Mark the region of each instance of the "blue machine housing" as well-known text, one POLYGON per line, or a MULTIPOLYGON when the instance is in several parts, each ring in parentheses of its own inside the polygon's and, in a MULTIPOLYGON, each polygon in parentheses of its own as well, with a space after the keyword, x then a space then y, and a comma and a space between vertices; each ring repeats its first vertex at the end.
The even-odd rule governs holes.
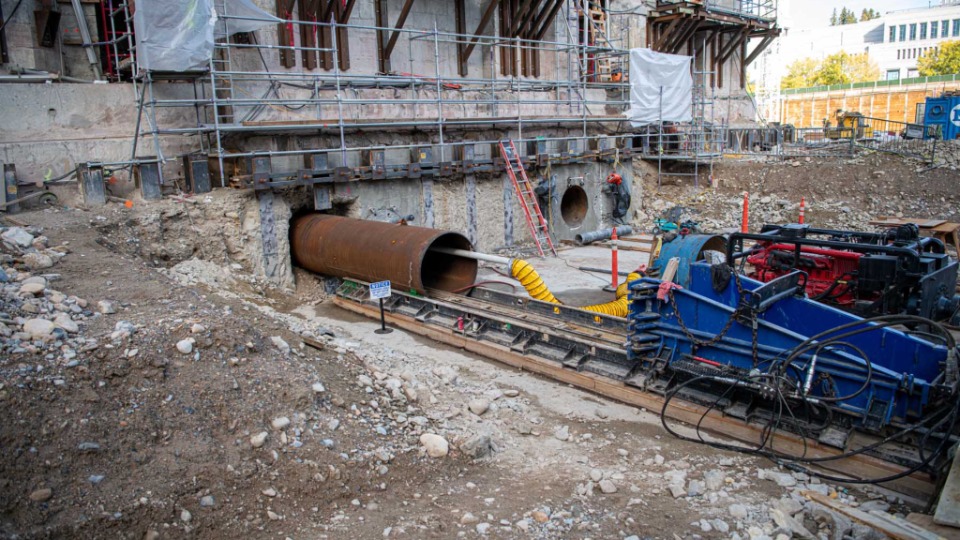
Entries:
MULTIPOLYGON (((682 372, 692 364, 698 368, 745 374, 764 372, 778 365, 782 368, 788 352, 812 336, 863 319, 802 296, 802 287, 784 287, 783 278, 765 284, 741 276, 742 299, 732 275, 721 293, 714 289, 711 267, 704 263, 692 263, 689 269, 689 287, 671 291, 684 329, 670 300, 658 300, 659 280, 644 278, 630 283, 631 296, 627 350, 629 359, 640 361, 649 369, 667 368, 682 372), (737 320, 716 343, 697 348, 690 336, 703 343, 721 333, 742 302, 762 293, 766 299, 763 307, 752 312, 754 318, 737 320), (756 347, 758 362, 754 365, 753 320, 756 324, 756 347)), ((955 361, 945 345, 925 340, 892 328, 882 328, 843 339, 861 350, 872 364, 872 375, 866 388, 858 394, 867 377, 867 360, 849 348, 839 347, 821 350, 816 360, 812 380, 829 380, 833 396, 853 396, 831 404, 833 410, 847 413, 855 425, 871 429, 917 421, 933 410, 951 390, 945 384, 948 360, 955 361)), ((794 379, 798 387, 803 388, 814 350, 799 355, 783 374, 794 379)), ((816 401, 825 389, 816 385, 802 399, 816 401)))
POLYGON ((926 127, 927 139, 935 135, 935 131, 929 128, 936 125, 939 129, 940 137, 945 140, 953 140, 960 137, 960 95, 949 96, 929 97, 925 101, 924 114, 924 123, 926 127))

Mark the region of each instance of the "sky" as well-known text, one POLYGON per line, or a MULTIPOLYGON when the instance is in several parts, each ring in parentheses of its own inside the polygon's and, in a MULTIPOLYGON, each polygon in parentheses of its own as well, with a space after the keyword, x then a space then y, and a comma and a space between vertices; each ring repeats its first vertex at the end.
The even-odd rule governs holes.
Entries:
POLYGON ((853 10, 858 16, 863 9, 872 8, 882 13, 911 8, 940 5, 940 0, 810 0, 780 0, 778 10, 779 26, 786 28, 812 28, 829 25, 829 20, 834 7, 839 11, 844 7, 853 10))

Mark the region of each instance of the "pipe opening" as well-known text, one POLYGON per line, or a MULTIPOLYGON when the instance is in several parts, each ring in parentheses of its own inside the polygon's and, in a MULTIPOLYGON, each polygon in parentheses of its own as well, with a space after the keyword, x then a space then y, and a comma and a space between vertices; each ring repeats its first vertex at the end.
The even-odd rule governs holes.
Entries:
POLYGON ((420 269, 423 286, 428 289, 437 289, 450 292, 472 285, 476 279, 478 265, 476 260, 458 256, 433 251, 433 248, 448 248, 468 250, 473 250, 469 240, 459 234, 445 233, 434 240, 425 252, 420 269))
POLYGON ((589 206, 588 198, 584 189, 579 186, 571 186, 565 190, 561 200, 560 208, 561 216, 565 224, 570 227, 576 227, 582 224, 586 216, 589 206))

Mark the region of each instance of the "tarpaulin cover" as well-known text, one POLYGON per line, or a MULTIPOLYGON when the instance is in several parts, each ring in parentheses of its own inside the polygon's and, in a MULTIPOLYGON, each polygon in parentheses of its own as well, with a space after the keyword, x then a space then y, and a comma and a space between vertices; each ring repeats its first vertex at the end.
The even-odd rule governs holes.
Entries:
POLYGON ((227 0, 216 4, 224 5, 228 16, 219 22, 214 0, 137 0, 134 18, 138 64, 143 70, 181 72, 207 69, 214 50, 214 39, 240 32, 250 32, 280 20, 260 9, 249 0, 227 0), (261 20, 231 19, 231 16, 260 19, 261 20))
POLYGON ((692 120, 692 84, 691 63, 692 57, 688 56, 660 53, 649 49, 637 48, 630 50, 630 65, 631 105, 627 115, 633 127, 642 127, 662 121, 683 122, 692 120))

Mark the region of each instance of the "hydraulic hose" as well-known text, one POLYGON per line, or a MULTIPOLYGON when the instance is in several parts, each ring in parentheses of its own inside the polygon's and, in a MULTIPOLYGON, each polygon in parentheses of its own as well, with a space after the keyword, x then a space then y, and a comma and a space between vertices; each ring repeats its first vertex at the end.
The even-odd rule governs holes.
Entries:
MULTIPOLYGON (((519 259, 513 259, 510 265, 511 275, 518 280, 532 298, 549 303, 562 304, 550 291, 536 270, 526 261, 519 259)), ((628 283, 641 277, 639 273, 630 273, 624 282, 619 285, 616 291, 616 300, 605 303, 582 307, 580 309, 613 316, 625 318, 628 313, 629 304, 628 293, 628 283)))

